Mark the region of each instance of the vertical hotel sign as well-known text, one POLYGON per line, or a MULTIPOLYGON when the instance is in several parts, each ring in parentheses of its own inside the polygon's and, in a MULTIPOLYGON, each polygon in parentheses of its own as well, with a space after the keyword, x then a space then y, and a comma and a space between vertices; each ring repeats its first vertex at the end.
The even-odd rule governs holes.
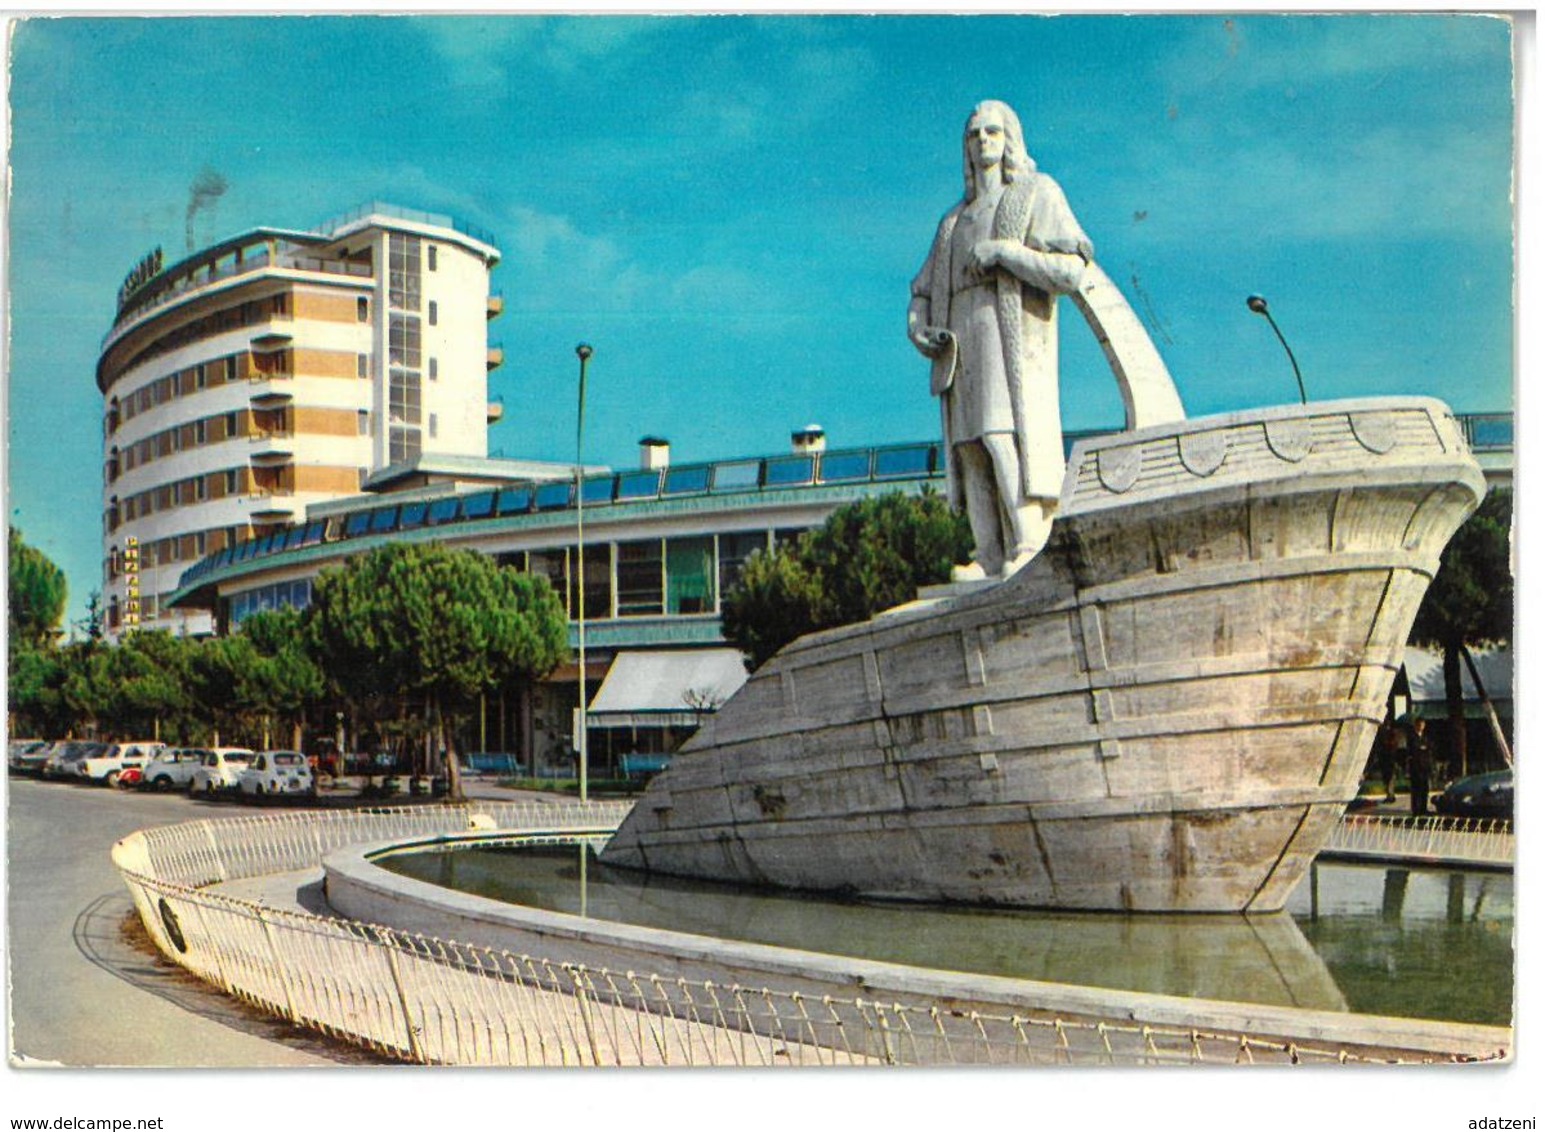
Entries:
POLYGON ((140 621, 140 571, 139 540, 134 536, 128 536, 125 540, 123 556, 125 587, 125 599, 123 621, 125 628, 137 626, 140 621))

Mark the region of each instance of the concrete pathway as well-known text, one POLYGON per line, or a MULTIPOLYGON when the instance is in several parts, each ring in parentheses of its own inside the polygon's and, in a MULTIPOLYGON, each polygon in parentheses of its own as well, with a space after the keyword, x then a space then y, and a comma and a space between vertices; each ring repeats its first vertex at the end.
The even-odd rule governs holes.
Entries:
POLYGON ((193 1067, 282 1066, 361 1064, 362 1057, 282 1022, 256 1013, 185 974, 149 951, 127 892, 108 859, 112 843, 133 830, 211 815, 229 816, 233 810, 171 795, 144 795, 82 785, 11 778, 8 784, 8 920, 9 1051, 12 1065, 193 1067))

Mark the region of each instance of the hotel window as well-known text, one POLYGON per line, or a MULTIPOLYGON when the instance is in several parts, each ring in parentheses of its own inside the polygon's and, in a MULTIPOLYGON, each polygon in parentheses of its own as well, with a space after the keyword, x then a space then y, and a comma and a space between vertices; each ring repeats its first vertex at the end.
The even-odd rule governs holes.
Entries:
POLYGON ((435 357, 430 357, 428 361, 428 374, 430 381, 438 380, 438 359, 435 357))
POLYGON ((225 437, 228 439, 237 436, 238 418, 238 413, 233 411, 225 414, 225 437))
POLYGON ((234 354, 224 359, 225 379, 226 383, 234 383, 238 378, 238 369, 237 358, 234 354))
MULTIPOLYGON (((202 501, 206 499, 208 494, 208 487, 205 477, 201 476, 195 478, 191 481, 194 486, 194 498, 198 501, 202 501)), ((199 554, 203 554, 202 549, 199 554)))
POLYGON ((406 462, 416 458, 421 454, 422 449, 421 430, 413 427, 400 427, 394 425, 389 432, 389 463, 394 464, 406 462))
POLYGON ((431 326, 437 325, 438 321, 438 306, 436 301, 430 301, 428 305, 428 321, 431 326))
POLYGON ((195 556, 199 558, 204 557, 207 551, 207 541, 205 532, 201 531, 194 534, 195 556))
POLYGON ((392 309, 416 311, 421 308, 421 249, 422 243, 421 238, 393 232, 389 237, 388 290, 389 304, 392 309))
POLYGON ((370 414, 368 410, 358 410, 358 435, 364 436, 368 436, 370 432, 370 414))
POLYGON ((207 442, 207 421, 201 418, 194 422, 194 430, 195 444, 202 445, 207 442))
POLYGON ((391 371, 388 397, 389 418, 393 423, 418 425, 421 420, 421 382, 417 371, 395 368, 391 371))
POLYGON ((196 367, 195 382, 196 389, 203 389, 207 387, 208 382, 207 369, 205 363, 201 363, 196 367))
POLYGON ((438 434, 437 419, 437 414, 431 412, 428 416, 428 431, 430 438, 436 438, 438 434))
POLYGON ((227 469, 224 474, 225 478, 225 495, 235 495, 238 491, 238 471, 235 469, 227 469))
POLYGON ((357 355, 357 376, 362 379, 368 378, 369 374, 369 362, 368 355, 362 353, 357 355))
POLYGON ((422 365, 422 341, 420 319, 415 315, 392 314, 389 327, 389 360, 392 365, 402 365, 417 369, 422 365))
POLYGON ((427 265, 429 272, 437 271, 438 248, 434 245, 430 245, 427 250, 427 265))
POLYGON ((358 297, 356 307, 357 321, 362 322, 368 322, 369 318, 369 305, 368 298, 364 297, 358 297))

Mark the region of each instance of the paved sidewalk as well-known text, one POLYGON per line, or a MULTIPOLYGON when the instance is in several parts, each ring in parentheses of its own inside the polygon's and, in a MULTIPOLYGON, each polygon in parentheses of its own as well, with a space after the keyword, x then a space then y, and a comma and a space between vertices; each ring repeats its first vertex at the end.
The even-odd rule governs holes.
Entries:
POLYGON ((208 816, 214 808, 179 796, 135 794, 67 783, 12 779, 8 783, 8 950, 12 1065, 25 1066, 231 1067, 360 1064, 360 1059, 284 1022, 258 1015, 134 944, 138 924, 128 892, 110 863, 109 852, 114 840, 141 828, 208 816))

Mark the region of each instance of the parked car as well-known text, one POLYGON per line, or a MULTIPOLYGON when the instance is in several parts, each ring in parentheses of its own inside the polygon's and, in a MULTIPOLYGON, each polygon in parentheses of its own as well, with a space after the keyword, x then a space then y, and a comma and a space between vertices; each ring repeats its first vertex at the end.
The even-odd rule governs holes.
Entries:
POLYGON ((78 779, 78 767, 81 762, 90 757, 95 757, 106 751, 108 744, 90 741, 70 740, 55 745, 44 764, 41 772, 43 777, 51 779, 65 778, 78 779))
POLYGON ((1433 801, 1435 810, 1442 815, 1455 817, 1512 819, 1514 812, 1514 795, 1513 770, 1505 769, 1462 778, 1446 787, 1433 801))
POLYGON ((34 774, 39 772, 50 751, 50 745, 47 741, 39 739, 13 740, 8 746, 8 770, 15 773, 34 774))
POLYGON ((300 752, 279 750, 256 753, 238 776, 238 784, 242 794, 258 795, 310 793, 314 790, 314 779, 306 756, 300 752))
POLYGON ((100 784, 115 786, 123 770, 128 767, 142 767, 166 749, 165 743, 147 741, 132 741, 111 744, 106 750, 83 759, 77 766, 77 774, 81 777, 100 784))
POLYGON ((244 748, 222 748, 204 749, 200 763, 195 768, 189 780, 189 792, 195 794, 211 794, 237 790, 240 772, 248 765, 254 754, 252 750, 244 748))
POLYGON ((159 791, 175 789, 187 789, 196 769, 203 763, 204 757, 208 752, 206 748, 177 748, 166 750, 145 765, 140 786, 147 789, 159 791))

